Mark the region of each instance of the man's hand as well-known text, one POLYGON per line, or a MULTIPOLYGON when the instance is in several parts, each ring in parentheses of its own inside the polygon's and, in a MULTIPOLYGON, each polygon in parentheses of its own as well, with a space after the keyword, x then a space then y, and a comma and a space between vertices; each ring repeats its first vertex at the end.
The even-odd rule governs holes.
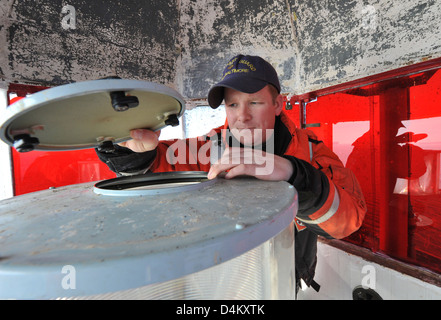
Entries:
POLYGON ((263 180, 288 181, 293 173, 293 168, 291 162, 285 158, 261 151, 248 148, 242 148, 234 147, 232 148, 226 148, 221 158, 216 163, 212 165, 208 174, 208 178, 212 179, 219 175, 221 172, 228 171, 224 178, 228 179, 242 175, 254 176, 259 179, 263 180))
POLYGON ((118 144, 121 146, 128 148, 135 152, 140 153, 153 150, 157 147, 159 140, 160 131, 155 132, 150 130, 144 129, 136 129, 130 131, 130 135, 132 139, 118 144))

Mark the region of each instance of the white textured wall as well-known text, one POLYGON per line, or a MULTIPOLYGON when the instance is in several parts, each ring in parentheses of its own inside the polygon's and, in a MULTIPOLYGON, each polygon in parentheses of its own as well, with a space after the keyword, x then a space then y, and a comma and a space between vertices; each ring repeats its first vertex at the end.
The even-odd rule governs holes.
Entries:
POLYGON ((380 295, 383 300, 441 300, 441 288, 416 278, 404 274, 397 271, 364 259, 360 257, 326 244, 319 242, 318 247, 317 265, 315 281, 320 284, 321 287, 318 293, 311 288, 300 291, 298 297, 299 300, 352 300, 352 292, 356 287, 361 285, 373 289, 380 295))

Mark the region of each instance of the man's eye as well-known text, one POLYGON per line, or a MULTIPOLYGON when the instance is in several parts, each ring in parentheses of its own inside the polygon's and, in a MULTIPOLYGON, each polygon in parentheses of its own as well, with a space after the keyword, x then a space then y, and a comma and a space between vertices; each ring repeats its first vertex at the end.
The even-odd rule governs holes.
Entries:
POLYGON ((238 105, 235 103, 231 103, 226 105, 229 107, 235 107, 238 105))

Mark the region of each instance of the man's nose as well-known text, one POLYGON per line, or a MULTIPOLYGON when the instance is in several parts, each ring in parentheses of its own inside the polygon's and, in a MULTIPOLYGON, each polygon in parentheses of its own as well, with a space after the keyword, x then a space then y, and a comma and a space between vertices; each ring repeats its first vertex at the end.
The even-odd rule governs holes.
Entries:
POLYGON ((238 117, 242 122, 247 121, 251 119, 251 111, 249 106, 245 105, 241 105, 239 108, 238 113, 238 117))

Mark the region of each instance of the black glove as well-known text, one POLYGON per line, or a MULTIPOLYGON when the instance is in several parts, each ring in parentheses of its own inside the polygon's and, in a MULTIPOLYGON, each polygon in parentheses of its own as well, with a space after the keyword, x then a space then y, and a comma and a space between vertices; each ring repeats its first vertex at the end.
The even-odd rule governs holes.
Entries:
POLYGON ((99 148, 95 148, 98 158, 102 161, 108 166, 110 170, 118 174, 123 173, 137 173, 147 169, 152 163, 156 156, 156 149, 154 150, 141 153, 137 153, 127 148, 118 145, 114 145, 114 150, 110 151, 105 151, 99 148))

